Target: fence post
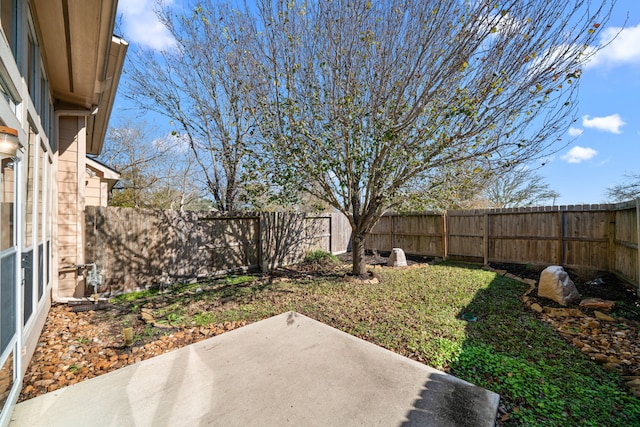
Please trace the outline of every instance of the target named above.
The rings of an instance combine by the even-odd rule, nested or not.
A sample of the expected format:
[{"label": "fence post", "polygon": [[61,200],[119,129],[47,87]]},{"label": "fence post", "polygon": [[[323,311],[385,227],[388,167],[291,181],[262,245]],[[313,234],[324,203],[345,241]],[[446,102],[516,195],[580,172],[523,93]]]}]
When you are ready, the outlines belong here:
[{"label": "fence post", "polygon": [[265,216],[270,214],[263,212],[259,214],[258,233],[258,261],[260,270],[263,274],[268,272],[268,263],[265,254],[266,250],[265,249],[266,242],[268,238],[267,231],[267,221],[265,220]]},{"label": "fence post", "polygon": [[564,235],[565,229],[564,225],[565,215],[565,211],[561,209],[558,212],[558,242],[557,265],[564,265]]},{"label": "fence post", "polygon": [[394,239],[394,234],[395,218],[395,214],[390,215],[390,230],[389,228],[390,236],[390,251],[392,252],[394,247],[396,247]]},{"label": "fence post", "polygon": [[489,218],[487,210],[485,210],[484,213],[484,219],[483,246],[483,258],[484,264],[485,266],[489,264],[488,260],[489,250]]},{"label": "fence post", "polygon": [[615,246],[616,224],[616,220],[617,214],[615,210],[611,210],[609,217],[609,225],[608,236],[609,240],[608,263],[608,270],[612,273],[615,269]]},{"label": "fence post", "polygon": [[446,260],[448,256],[448,236],[447,217],[447,213],[446,209],[442,215],[443,227],[442,226],[443,232],[442,236],[443,242],[443,260]]},{"label": "fence post", "polygon": [[333,214],[330,214],[329,217],[329,253],[332,254],[333,254]]}]

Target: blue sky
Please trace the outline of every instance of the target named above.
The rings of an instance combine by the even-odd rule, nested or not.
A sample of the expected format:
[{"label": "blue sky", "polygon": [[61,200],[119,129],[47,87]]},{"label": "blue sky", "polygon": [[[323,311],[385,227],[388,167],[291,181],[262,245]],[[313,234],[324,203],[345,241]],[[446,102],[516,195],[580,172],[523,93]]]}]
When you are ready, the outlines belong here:
[{"label": "blue sky", "polygon": [[[555,203],[559,205],[606,202],[605,192],[608,187],[624,181],[624,174],[640,174],[640,0],[618,0],[611,19],[603,30],[600,43],[605,44],[614,34],[618,34],[617,38],[599,52],[585,68],[581,78],[577,119],[563,140],[571,143],[548,159],[544,167],[537,170],[546,180],[552,189],[560,193],[560,197]],[[131,45],[132,50],[138,45],[161,49],[170,45],[172,41],[153,13],[154,0],[119,0],[119,10],[123,18],[121,29],[125,38]],[[111,123],[117,123],[119,116],[129,114],[122,109],[124,102],[118,96]],[[162,120],[155,117],[148,120],[160,124]],[[164,0],[168,3],[179,3],[179,0]],[[535,168],[540,165],[530,165]]]}]

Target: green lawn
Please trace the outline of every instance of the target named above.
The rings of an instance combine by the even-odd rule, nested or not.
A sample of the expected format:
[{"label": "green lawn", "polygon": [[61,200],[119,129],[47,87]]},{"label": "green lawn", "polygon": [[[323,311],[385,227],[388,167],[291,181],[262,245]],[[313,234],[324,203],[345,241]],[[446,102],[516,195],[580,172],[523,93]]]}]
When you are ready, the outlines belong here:
[{"label": "green lawn", "polygon": [[[333,275],[270,282],[250,276],[231,277],[202,284],[173,288],[168,297],[146,293],[137,301],[135,295],[123,296],[120,303],[130,304],[133,311],[150,304],[156,318],[162,318],[174,326],[205,325],[233,321],[256,321],[291,309],[357,336],[501,394],[501,406],[507,410],[505,425],[628,426],[640,424],[640,400],[627,394],[619,374],[606,372],[561,338],[522,305],[520,298],[528,286],[473,266],[457,264],[443,264],[408,269],[374,268],[380,283],[371,284],[346,279],[340,271]],[[460,320],[461,313],[473,313],[477,318],[476,323]]]}]

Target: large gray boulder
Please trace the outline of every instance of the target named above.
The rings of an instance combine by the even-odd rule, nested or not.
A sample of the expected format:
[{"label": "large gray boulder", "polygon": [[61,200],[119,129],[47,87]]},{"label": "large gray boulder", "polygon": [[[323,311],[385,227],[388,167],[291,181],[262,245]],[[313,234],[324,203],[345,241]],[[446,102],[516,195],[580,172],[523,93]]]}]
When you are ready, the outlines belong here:
[{"label": "large gray boulder", "polygon": [[580,301],[581,297],[576,288],[574,283],[569,277],[568,273],[560,266],[551,266],[543,270],[540,277],[538,289],[538,296],[550,299],[564,306],[576,303]]},{"label": "large gray boulder", "polygon": [[387,265],[394,267],[406,267],[407,265],[406,257],[403,249],[399,248],[393,248],[390,255],[388,259]]}]

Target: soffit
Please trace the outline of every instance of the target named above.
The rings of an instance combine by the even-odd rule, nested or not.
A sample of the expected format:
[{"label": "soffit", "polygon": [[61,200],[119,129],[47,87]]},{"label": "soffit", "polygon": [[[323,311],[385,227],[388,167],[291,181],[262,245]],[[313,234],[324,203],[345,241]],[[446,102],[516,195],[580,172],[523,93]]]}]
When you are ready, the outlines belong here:
[{"label": "soffit", "polygon": [[56,102],[75,105],[81,108],[90,109],[100,104],[102,93],[107,82],[107,64],[116,14],[117,0],[31,0],[32,10],[39,35],[39,41],[52,92]]},{"label": "soffit", "polygon": [[87,149],[87,154],[99,155],[101,151],[106,134],[111,113],[115,99],[117,89],[124,64],[124,60],[128,47],[128,42],[118,37],[112,36],[110,52],[107,64],[107,69],[105,83],[102,85],[103,93],[99,103],[97,113],[89,117],[87,133],[88,134]]}]

